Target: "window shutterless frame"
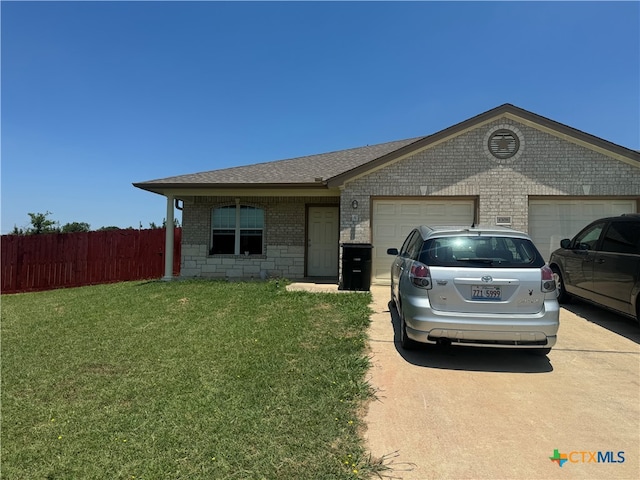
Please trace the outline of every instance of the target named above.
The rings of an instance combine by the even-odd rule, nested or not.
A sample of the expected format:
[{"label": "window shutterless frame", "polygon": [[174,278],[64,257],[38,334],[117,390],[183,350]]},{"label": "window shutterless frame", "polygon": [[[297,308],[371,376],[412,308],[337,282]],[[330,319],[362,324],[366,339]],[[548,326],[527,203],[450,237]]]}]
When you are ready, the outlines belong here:
[{"label": "window shutterless frame", "polygon": [[250,255],[259,255],[263,253],[264,222],[264,209],[243,205],[232,205],[214,208],[212,212],[212,236],[210,254],[215,255],[221,254]]}]

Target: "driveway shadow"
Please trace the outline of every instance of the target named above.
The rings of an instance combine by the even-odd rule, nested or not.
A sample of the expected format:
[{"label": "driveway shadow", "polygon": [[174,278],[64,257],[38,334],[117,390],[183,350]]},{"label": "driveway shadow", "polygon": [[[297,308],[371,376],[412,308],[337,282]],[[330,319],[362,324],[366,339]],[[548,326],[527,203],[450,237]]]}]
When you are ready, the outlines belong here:
[{"label": "driveway shadow", "polygon": [[632,319],[597,306],[577,299],[572,299],[571,303],[566,304],[562,304],[562,308],[567,310],[591,323],[596,324],[610,331],[626,338],[640,345],[640,324]]},{"label": "driveway shadow", "polygon": [[444,347],[433,345],[423,345],[411,351],[405,350],[400,346],[400,319],[396,307],[390,301],[389,306],[390,318],[394,332],[394,345],[398,353],[408,362],[417,366],[442,369],[491,372],[520,373],[547,373],[554,370],[547,356],[538,355],[522,350],[512,349],[458,346]]}]

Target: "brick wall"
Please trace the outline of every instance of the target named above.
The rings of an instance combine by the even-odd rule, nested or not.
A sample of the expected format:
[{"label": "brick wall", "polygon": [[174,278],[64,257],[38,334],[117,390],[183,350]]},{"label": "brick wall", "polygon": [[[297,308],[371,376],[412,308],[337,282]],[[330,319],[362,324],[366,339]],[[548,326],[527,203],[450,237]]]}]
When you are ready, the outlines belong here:
[{"label": "brick wall", "polygon": [[235,197],[195,197],[184,201],[181,277],[253,278],[282,277],[297,279],[304,277],[305,269],[305,247],[306,209],[307,205],[337,205],[338,199],[329,197],[240,197],[240,204],[263,208],[265,212],[264,255],[208,255],[211,244],[211,213],[213,208],[228,205],[235,205]]},{"label": "brick wall", "polygon": [[[295,279],[305,275],[305,247],[306,209],[308,205],[340,205],[340,242],[371,243],[370,197],[392,196],[427,197],[472,197],[477,199],[479,211],[478,223],[492,225],[497,215],[511,215],[513,228],[528,231],[529,198],[544,196],[592,197],[603,196],[640,195],[639,173],[637,168],[564,139],[510,119],[503,118],[478,127],[351,181],[345,185],[339,197],[242,197],[241,204],[265,208],[264,254],[252,256],[212,256],[208,254],[211,241],[211,209],[218,206],[235,204],[235,197],[195,197],[191,200],[186,199],[183,213],[182,276],[245,277],[282,276]],[[514,131],[520,140],[520,149],[514,157],[498,160],[488,151],[487,142],[491,133],[501,127]],[[351,206],[353,200],[358,200],[358,208],[354,210]]]},{"label": "brick wall", "polygon": [[[473,196],[479,199],[479,223],[494,224],[496,215],[512,215],[512,228],[528,231],[528,201],[530,196],[584,196],[586,190],[590,196],[639,195],[638,169],[594,151],[515,121],[502,119],[482,126],[347,183],[343,191],[341,201],[341,242],[371,242],[370,213],[369,196],[445,196]],[[486,146],[489,133],[498,128],[507,128],[516,132],[522,141],[519,154],[510,159],[498,160],[489,153]],[[350,205],[354,198],[359,202],[356,220]]]}]

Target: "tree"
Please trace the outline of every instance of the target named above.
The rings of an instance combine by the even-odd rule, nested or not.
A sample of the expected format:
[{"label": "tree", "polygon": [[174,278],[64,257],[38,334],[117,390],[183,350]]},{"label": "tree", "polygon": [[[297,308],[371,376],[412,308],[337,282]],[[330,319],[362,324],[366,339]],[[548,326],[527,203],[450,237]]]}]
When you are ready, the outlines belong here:
[{"label": "tree", "polygon": [[[176,218],[174,218],[174,227],[180,227],[180,223],[178,219]],[[166,218],[163,218],[162,228],[166,228]]]},{"label": "tree", "polygon": [[62,226],[61,233],[85,232],[90,232],[90,225],[85,222],[71,222],[73,223],[68,223]]},{"label": "tree", "polygon": [[[166,228],[166,218],[163,218],[163,221],[161,226],[152,221],[152,222],[149,223],[149,228],[151,229]],[[180,227],[180,223],[178,219],[174,218],[174,227]]]},{"label": "tree", "polygon": [[46,218],[53,213],[48,211],[45,213],[28,213],[31,219],[31,227],[27,228],[25,233],[32,235],[36,234],[57,233],[60,231],[56,221]]}]

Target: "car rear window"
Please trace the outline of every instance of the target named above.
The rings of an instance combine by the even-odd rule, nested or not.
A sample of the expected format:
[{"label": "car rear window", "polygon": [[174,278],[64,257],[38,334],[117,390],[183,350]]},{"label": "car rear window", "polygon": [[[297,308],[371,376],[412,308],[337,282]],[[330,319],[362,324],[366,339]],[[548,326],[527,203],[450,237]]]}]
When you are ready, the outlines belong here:
[{"label": "car rear window", "polygon": [[496,236],[474,235],[475,236],[462,235],[428,239],[424,244],[418,260],[426,265],[441,266],[483,266],[497,268],[541,267],[546,263],[531,241],[527,239]]}]

